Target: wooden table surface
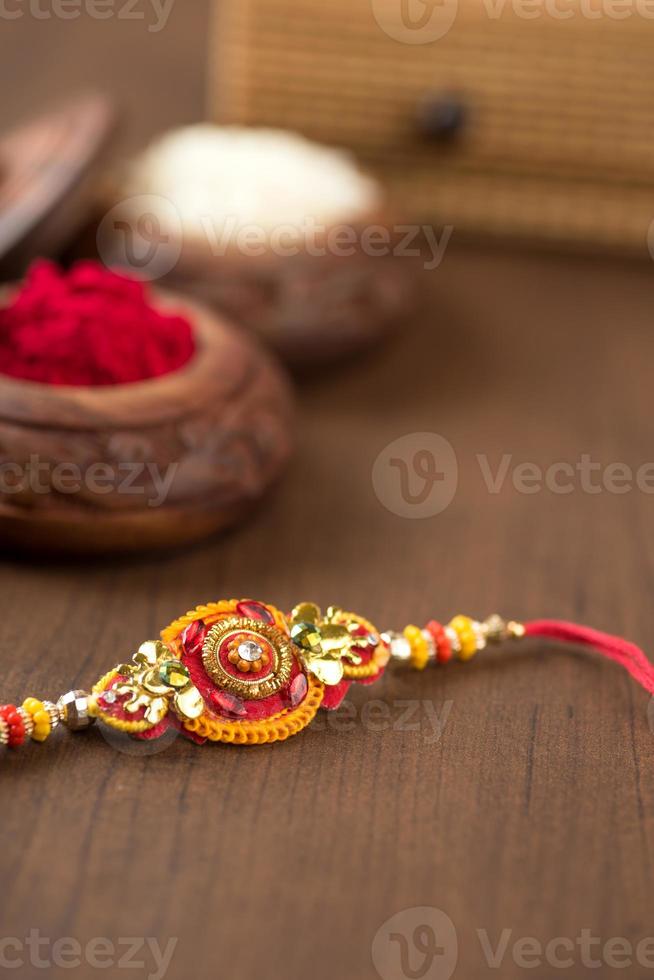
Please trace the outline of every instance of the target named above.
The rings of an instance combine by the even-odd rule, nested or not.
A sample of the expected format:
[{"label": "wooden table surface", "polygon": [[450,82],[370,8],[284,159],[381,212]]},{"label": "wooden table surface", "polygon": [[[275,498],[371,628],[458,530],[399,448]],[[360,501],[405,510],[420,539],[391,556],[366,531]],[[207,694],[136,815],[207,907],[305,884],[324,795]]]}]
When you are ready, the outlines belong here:
[{"label": "wooden table surface", "polygon": [[[372,942],[380,927],[415,941],[420,924],[435,924],[441,949],[432,960],[411,949],[410,968],[382,967],[383,980],[500,977],[614,976],[621,936],[633,945],[653,934],[654,716],[645,694],[614,666],[583,653],[532,642],[488,653],[472,664],[414,674],[395,671],[375,688],[354,693],[348,708],[286,743],[249,750],[217,746],[198,749],[178,738],[162,752],[104,738],[99,729],[3,755],[1,770],[3,842],[0,864],[0,936],[24,940],[34,928],[45,938],[108,939],[125,955],[124,936],[176,942],[167,978],[360,980],[376,977]],[[32,563],[0,558],[2,690],[4,700],[84,686],[183,610],[216,597],[253,595],[287,608],[303,597],[358,609],[383,627],[465,612],[570,618],[627,635],[654,650],[652,536],[654,498],[641,490],[589,492],[578,474],[569,493],[522,492],[512,469],[522,463],[624,463],[635,469],[654,460],[651,432],[654,286],[652,265],[456,245],[456,235],[441,268],[425,277],[426,299],[421,316],[384,350],[300,386],[298,456],[283,483],[247,525],[188,553],[152,560],[92,564]],[[447,438],[456,453],[459,486],[449,507],[436,516],[413,520],[388,471],[379,494],[373,489],[372,465],[391,440],[427,431]],[[18,40],[44,46],[41,23],[25,19],[3,27],[0,78],[36,99],[88,69],[92,55],[77,48],[83,35],[97,53],[119,40],[125,24],[53,23],[59,53],[40,80],[17,55]],[[171,89],[172,122],[200,116],[201,68],[197,63],[203,3],[175,9],[169,29],[145,44],[157,79],[175,51],[184,91]],[[149,88],[134,98],[135,119],[162,119],[161,95]],[[561,971],[519,943],[531,936],[573,966]],[[125,976],[118,965],[101,971],[87,966],[48,973],[53,976]],[[501,491],[489,492],[480,455],[493,472],[510,456]],[[112,81],[116,68],[98,54],[97,81]],[[500,967],[494,969],[484,944],[506,947]],[[652,975],[633,955],[624,978]],[[155,974],[148,948],[135,956],[148,965],[127,975]],[[582,929],[597,937],[590,967]],[[136,85],[136,61],[128,50],[125,71]],[[15,976],[43,975],[22,953],[26,965]]]}]

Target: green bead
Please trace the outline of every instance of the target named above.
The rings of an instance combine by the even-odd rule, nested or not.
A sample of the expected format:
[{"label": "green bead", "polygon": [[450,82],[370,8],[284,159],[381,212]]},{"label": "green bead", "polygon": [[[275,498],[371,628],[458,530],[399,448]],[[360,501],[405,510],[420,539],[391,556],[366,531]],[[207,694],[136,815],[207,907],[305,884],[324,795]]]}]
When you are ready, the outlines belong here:
[{"label": "green bead", "polygon": [[293,625],[291,629],[291,638],[296,644],[306,650],[318,652],[321,648],[321,635],[319,629],[313,624],[306,622],[300,622]]},{"label": "green bead", "polygon": [[177,660],[169,660],[160,665],[159,672],[161,678],[163,682],[174,689],[181,689],[187,685],[189,681],[189,673],[186,667]]}]

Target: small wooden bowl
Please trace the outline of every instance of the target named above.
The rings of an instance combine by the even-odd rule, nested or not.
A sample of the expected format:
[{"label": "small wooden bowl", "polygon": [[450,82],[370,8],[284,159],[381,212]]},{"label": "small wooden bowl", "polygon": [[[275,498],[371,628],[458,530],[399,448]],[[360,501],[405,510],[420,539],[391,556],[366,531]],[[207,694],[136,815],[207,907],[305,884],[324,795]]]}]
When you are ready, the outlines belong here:
[{"label": "small wooden bowl", "polygon": [[[299,240],[297,254],[285,255],[268,250],[262,255],[242,254],[232,245],[220,256],[213,254],[208,242],[185,237],[179,260],[166,281],[176,289],[197,297],[234,320],[245,325],[292,366],[318,365],[348,356],[375,345],[410,313],[414,289],[411,276],[413,269],[406,260],[392,254],[383,255],[367,254],[362,244],[367,229],[382,229],[388,234],[389,254],[392,248],[393,226],[387,215],[372,214],[354,222],[321,231],[309,249]],[[340,254],[330,246],[331,235],[340,227],[351,228],[354,238],[350,254]]]},{"label": "small wooden bowl", "polygon": [[157,379],[126,385],[93,388],[53,387],[0,376],[0,539],[13,547],[39,553],[109,554],[168,548],[198,540],[238,520],[278,476],[291,453],[292,403],[288,383],[278,368],[255,342],[198,304],[169,294],[155,293],[158,304],[187,316],[195,328],[197,354],[180,370]]}]

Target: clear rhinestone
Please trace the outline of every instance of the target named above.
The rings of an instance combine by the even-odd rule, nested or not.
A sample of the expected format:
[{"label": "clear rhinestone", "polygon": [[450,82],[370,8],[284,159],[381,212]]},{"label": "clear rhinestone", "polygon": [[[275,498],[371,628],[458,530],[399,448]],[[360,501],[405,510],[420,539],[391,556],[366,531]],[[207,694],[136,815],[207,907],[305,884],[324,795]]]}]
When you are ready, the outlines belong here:
[{"label": "clear rhinestone", "polygon": [[252,663],[261,659],[263,652],[262,648],[256,642],[247,640],[239,644],[238,649],[239,657],[244,661]]},{"label": "clear rhinestone", "polygon": [[112,690],[108,690],[103,693],[102,698],[103,702],[107,704],[112,704],[116,702],[117,698],[116,692]]}]

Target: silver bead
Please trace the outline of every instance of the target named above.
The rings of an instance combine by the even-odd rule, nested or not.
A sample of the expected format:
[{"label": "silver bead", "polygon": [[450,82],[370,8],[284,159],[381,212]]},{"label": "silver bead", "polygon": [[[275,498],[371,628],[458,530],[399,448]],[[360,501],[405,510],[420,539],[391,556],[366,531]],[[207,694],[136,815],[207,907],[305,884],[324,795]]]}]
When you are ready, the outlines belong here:
[{"label": "silver bead", "polygon": [[411,657],[411,646],[409,642],[403,634],[389,631],[389,632],[382,634],[382,639],[390,648],[391,658],[408,663]]},{"label": "silver bead", "polygon": [[61,721],[72,731],[78,731],[89,727],[96,719],[89,714],[89,696],[87,692],[80,690],[72,690],[60,697],[56,705]]},{"label": "silver bead", "polygon": [[461,649],[461,645],[458,634],[450,625],[444,627],[444,631],[450,643],[453,654],[458,654]]},{"label": "silver bead", "polygon": [[428,659],[430,662],[436,660],[436,646],[434,638],[428,630],[424,629],[421,631],[427,645],[428,651]]},{"label": "silver bead", "polygon": [[485,624],[475,621],[474,620],[472,626],[476,639],[476,643],[477,651],[481,651],[487,646],[487,632]]}]

